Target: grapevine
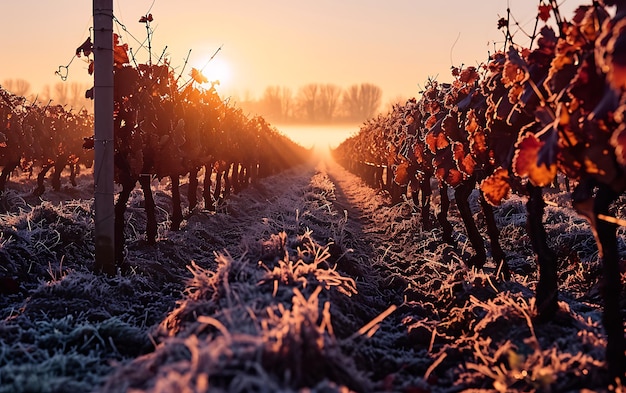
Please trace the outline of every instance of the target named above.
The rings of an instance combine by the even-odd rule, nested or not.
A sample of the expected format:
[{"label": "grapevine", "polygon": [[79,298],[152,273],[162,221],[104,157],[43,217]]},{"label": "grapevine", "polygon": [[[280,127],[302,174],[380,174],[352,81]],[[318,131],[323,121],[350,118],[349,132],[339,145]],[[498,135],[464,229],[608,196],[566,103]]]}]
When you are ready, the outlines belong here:
[{"label": "grapevine", "polygon": [[616,238],[616,220],[610,220],[609,206],[626,190],[624,114],[626,110],[624,44],[626,40],[625,1],[607,1],[578,8],[570,22],[562,17],[555,2],[540,4],[537,20],[545,22],[552,11],[559,29],[558,33],[546,24],[541,29],[533,50],[512,43],[507,20],[499,20],[499,28],[507,27],[507,47],[491,55],[489,61],[479,67],[452,68],[453,83],[445,83],[429,80],[419,100],[411,99],[403,106],[397,105],[385,118],[373,119],[361,128],[358,134],[338,146],[334,153],[338,160],[371,183],[371,171],[361,169],[380,166],[390,173],[394,183],[373,184],[392,192],[392,202],[399,201],[393,194],[394,187],[400,186],[403,193],[416,199],[419,191],[426,195],[420,202],[423,226],[429,221],[429,191],[421,185],[435,179],[439,185],[441,201],[437,216],[444,240],[451,242],[451,226],[446,220],[448,206],[447,187],[454,189],[456,203],[475,252],[468,265],[480,268],[485,260],[483,242],[467,203],[468,197],[477,184],[491,245],[493,259],[505,278],[509,277],[505,256],[498,243],[498,233],[490,206],[499,206],[513,191],[527,196],[527,225],[539,268],[539,280],[536,290],[537,319],[552,319],[558,310],[557,258],[549,246],[542,220],[545,203],[542,197],[542,188],[552,185],[561,177],[574,184],[572,203],[578,212],[589,219],[604,266],[606,291],[605,295],[604,324],[608,336],[607,361],[611,375],[624,379],[626,365],[623,321],[619,313],[620,274]]}]

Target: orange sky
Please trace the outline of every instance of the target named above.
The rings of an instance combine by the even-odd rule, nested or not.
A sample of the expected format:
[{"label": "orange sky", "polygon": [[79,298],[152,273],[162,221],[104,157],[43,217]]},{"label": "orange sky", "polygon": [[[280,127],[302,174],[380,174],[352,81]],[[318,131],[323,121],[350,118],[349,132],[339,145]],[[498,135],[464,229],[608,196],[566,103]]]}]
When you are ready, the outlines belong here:
[{"label": "orange sky", "polygon": [[[258,98],[269,85],[287,86],[295,90],[308,83],[332,83],[341,87],[366,82],[382,87],[385,104],[394,98],[415,96],[430,76],[444,82],[449,80],[451,65],[475,65],[485,60],[490,50],[501,45],[503,35],[496,27],[499,16],[506,16],[507,3],[522,28],[532,33],[538,1],[526,0],[434,0],[317,0],[313,1],[285,0],[258,1],[248,0],[211,1],[203,0],[114,0],[114,14],[122,25],[115,23],[115,29],[137,54],[138,62],[146,62],[148,55],[139,43],[146,38],[145,25],[138,23],[139,17],[150,11],[154,16],[152,50],[154,58],[160,56],[164,49],[172,65],[180,70],[189,51],[191,55],[183,78],[187,77],[190,66],[202,67],[219,46],[224,46],[216,58],[229,73],[220,86],[221,95]],[[0,64],[0,81],[19,78],[29,80],[34,92],[60,81],[54,74],[58,67],[69,63],[76,48],[88,37],[91,24],[92,2],[87,0],[3,0],[0,6],[0,46],[2,57]],[[92,83],[85,64],[75,59],[69,69],[68,82]],[[566,0],[561,2],[563,15],[569,19],[577,5],[592,1]],[[519,43],[528,43],[522,31],[517,31],[515,38]],[[204,72],[211,79],[209,66]]]}]

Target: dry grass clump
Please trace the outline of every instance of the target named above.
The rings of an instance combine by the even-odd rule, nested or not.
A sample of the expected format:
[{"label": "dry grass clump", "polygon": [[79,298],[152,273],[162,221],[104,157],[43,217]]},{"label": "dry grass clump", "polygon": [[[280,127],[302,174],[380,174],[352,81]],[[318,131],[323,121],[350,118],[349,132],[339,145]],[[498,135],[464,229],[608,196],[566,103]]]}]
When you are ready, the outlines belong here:
[{"label": "dry grass clump", "polygon": [[[464,339],[465,343],[472,351],[464,367],[467,372],[476,372],[485,377],[485,385],[491,384],[497,392],[506,392],[514,390],[529,391],[570,391],[581,385],[591,384],[603,374],[603,344],[600,338],[601,333],[598,324],[569,312],[567,303],[561,302],[563,311],[558,320],[544,325],[536,325],[534,321],[534,299],[527,300],[523,297],[503,291],[494,299],[485,302],[472,298],[470,309],[481,318],[474,322],[473,330],[475,335],[469,335]],[[581,337],[581,341],[576,343],[566,337]]]},{"label": "dry grass clump", "polygon": [[327,264],[328,247],[318,244],[307,231],[304,235],[289,237],[284,231],[262,242],[260,255],[248,255],[235,259],[226,253],[216,254],[217,269],[210,271],[193,262],[189,268],[193,275],[188,283],[184,298],[159,326],[158,332],[161,342],[154,353],[141,357],[116,372],[107,383],[103,391],[116,391],[137,389],[156,392],[177,391],[262,391],[287,391],[318,386],[326,391],[340,391],[344,390],[368,391],[371,387],[368,378],[355,367],[353,359],[345,355],[335,335],[331,318],[333,303],[331,299],[337,296],[348,297],[356,293],[356,284],[353,279],[343,276]]},{"label": "dry grass clump", "polygon": [[94,275],[91,271],[94,250],[92,234],[93,222],[92,199],[53,202],[43,201],[36,205],[13,205],[9,212],[0,216],[0,304],[2,308],[2,319],[0,323],[0,392],[49,392],[90,391],[103,382],[103,377],[110,373],[115,361],[121,362],[151,351],[154,347],[146,330],[162,319],[167,309],[173,306],[173,295],[177,292],[175,283],[156,282],[140,275],[105,277]]},{"label": "dry grass clump", "polygon": [[22,287],[36,284],[35,278],[46,276],[53,279],[60,276],[63,264],[66,269],[75,269],[82,266],[92,258],[94,249],[90,228],[93,224],[92,212],[89,202],[72,201],[61,205],[56,205],[46,202],[18,213],[8,213],[0,215],[0,257],[3,262],[0,268],[0,277],[9,277],[19,282]]}]

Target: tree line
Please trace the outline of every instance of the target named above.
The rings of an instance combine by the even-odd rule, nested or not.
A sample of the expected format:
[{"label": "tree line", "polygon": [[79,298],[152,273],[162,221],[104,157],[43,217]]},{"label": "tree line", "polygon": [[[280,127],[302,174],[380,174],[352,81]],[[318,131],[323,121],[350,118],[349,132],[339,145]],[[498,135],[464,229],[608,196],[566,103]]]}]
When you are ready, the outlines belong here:
[{"label": "tree line", "polygon": [[51,104],[65,106],[68,110],[72,109],[77,112],[84,109],[89,112],[93,112],[93,101],[85,97],[85,92],[91,87],[86,84],[75,82],[68,83],[66,82],[56,82],[53,86],[47,85],[43,87],[42,91],[34,93],[32,90],[31,85],[26,79],[5,79],[0,85],[8,91],[17,96],[26,97],[34,103],[46,105]]},{"label": "tree line", "polygon": [[[245,111],[262,115],[272,123],[295,123],[324,124],[340,122],[353,123],[360,123],[374,116],[381,109],[382,97],[382,88],[370,83],[355,84],[345,88],[333,84],[309,83],[299,88],[295,91],[289,87],[279,86],[268,86],[259,99],[247,98],[240,100],[239,104]],[[2,87],[18,96],[29,97],[34,102],[45,105],[51,103],[64,106],[68,109],[93,111],[93,102],[85,97],[85,93],[91,86],[75,82],[58,82],[53,86],[45,85],[41,92],[33,93],[29,82],[23,79],[7,79],[2,82]]]},{"label": "tree line", "polygon": [[273,123],[300,123],[323,124],[338,122],[361,122],[375,115],[381,107],[382,91],[380,87],[370,83],[355,84],[345,88],[332,84],[310,83],[301,87],[294,93],[293,89],[281,86],[268,86],[265,90],[260,99],[244,99],[240,104],[242,108],[253,113],[259,113]]}]

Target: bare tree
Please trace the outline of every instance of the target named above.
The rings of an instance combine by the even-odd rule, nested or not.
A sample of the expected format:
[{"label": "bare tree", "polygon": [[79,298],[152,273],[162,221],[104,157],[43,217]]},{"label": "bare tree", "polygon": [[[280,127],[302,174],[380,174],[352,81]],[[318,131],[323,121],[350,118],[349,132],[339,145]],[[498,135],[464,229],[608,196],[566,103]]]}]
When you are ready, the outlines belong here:
[{"label": "bare tree", "polygon": [[6,90],[9,91],[17,96],[25,97],[30,91],[31,86],[29,82],[23,79],[8,79],[3,81],[3,85]]},{"label": "bare tree", "polygon": [[360,85],[352,85],[344,92],[343,99],[343,107],[349,119],[359,121],[363,121],[374,116],[380,107],[382,99],[382,91],[378,86],[368,83],[364,83]]},{"label": "bare tree", "polygon": [[318,110],[319,115],[319,119],[326,122],[330,122],[335,117],[338,107],[339,100],[342,91],[340,87],[332,84],[327,84],[323,85],[320,85],[319,89]]},{"label": "bare tree", "polygon": [[377,86],[367,83],[363,83],[365,84],[361,84],[361,94],[362,110],[362,114],[365,118],[369,118],[373,117],[380,107],[382,98],[382,90]]},{"label": "bare tree", "polygon": [[87,107],[88,103],[85,97],[85,92],[87,89],[86,85],[80,83],[74,82],[69,85],[70,94],[71,98],[68,103],[74,110],[79,110],[83,107]]},{"label": "bare tree", "polygon": [[261,105],[263,113],[268,119],[280,120],[282,113],[280,91],[280,86],[268,86],[265,90],[263,95],[261,99]]},{"label": "bare tree", "polygon": [[[359,91],[359,85],[352,85],[345,90],[343,96],[343,108],[346,115],[349,119],[353,120],[361,118],[360,114]],[[364,118],[360,120],[365,120]]]},{"label": "bare tree", "polygon": [[294,104],[293,92],[290,88],[286,87],[282,87],[281,100],[281,108],[283,119],[287,119],[293,116]]},{"label": "bare tree", "polygon": [[300,88],[298,93],[297,100],[299,108],[301,109],[306,120],[313,122],[317,120],[316,118],[318,102],[320,91],[319,85],[313,83],[304,86]]},{"label": "bare tree", "polygon": [[266,88],[260,103],[262,113],[269,119],[276,121],[285,121],[292,115],[293,97],[291,89],[285,87],[275,86],[271,86]]},{"label": "bare tree", "polygon": [[36,101],[41,104],[47,105],[51,99],[51,90],[49,85],[45,85],[40,93],[39,92],[36,98]]},{"label": "bare tree", "polygon": [[70,94],[69,92],[69,88],[67,84],[62,82],[57,82],[54,86],[54,91],[52,99],[55,100],[56,103],[61,105],[66,104],[69,102],[69,98]]},{"label": "bare tree", "polygon": [[372,84],[366,83],[351,86],[344,91],[341,87],[333,84],[326,84],[310,83],[299,88],[295,97],[291,89],[279,86],[268,86],[259,100],[252,99],[248,93],[241,103],[242,107],[253,113],[259,113],[272,121],[281,122],[293,120],[314,123],[327,123],[338,119],[360,122],[372,117],[380,110],[382,98],[382,89]]}]

